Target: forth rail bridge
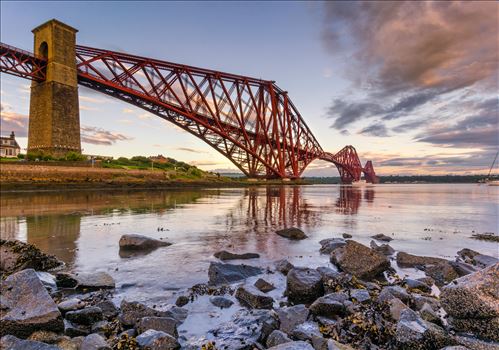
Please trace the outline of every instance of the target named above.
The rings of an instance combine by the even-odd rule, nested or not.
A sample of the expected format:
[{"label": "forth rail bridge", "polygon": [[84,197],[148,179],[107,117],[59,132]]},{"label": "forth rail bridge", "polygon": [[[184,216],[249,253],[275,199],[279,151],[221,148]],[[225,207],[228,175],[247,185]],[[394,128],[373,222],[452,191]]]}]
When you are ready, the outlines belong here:
[{"label": "forth rail bridge", "polygon": [[32,80],[29,119],[28,152],[41,152],[60,156],[70,151],[81,152],[78,94],[78,84],[135,105],[172,123],[203,140],[229,159],[249,178],[266,178],[297,179],[312,161],[319,159],[333,163],[337,167],[343,184],[360,181],[363,172],[366,181],[373,183],[379,182],[371,161],[367,161],[363,168],[354,146],[346,146],[335,154],[323,150],[286,92],[279,88],[275,82],[132,55],[125,53],[76,45],[77,30],[54,19],[34,28],[34,54],[0,42],[0,71]]}]

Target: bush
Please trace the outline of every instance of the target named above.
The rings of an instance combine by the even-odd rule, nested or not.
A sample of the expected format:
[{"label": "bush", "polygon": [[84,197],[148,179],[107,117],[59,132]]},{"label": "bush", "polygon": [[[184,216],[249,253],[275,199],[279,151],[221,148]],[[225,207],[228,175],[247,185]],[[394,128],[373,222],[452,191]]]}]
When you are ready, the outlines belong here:
[{"label": "bush", "polygon": [[18,159],[25,159],[25,155],[21,153],[20,152],[17,156]]},{"label": "bush", "polygon": [[65,156],[62,160],[71,161],[83,161],[87,159],[86,156],[83,155],[79,153],[72,151],[68,152],[67,152]]}]

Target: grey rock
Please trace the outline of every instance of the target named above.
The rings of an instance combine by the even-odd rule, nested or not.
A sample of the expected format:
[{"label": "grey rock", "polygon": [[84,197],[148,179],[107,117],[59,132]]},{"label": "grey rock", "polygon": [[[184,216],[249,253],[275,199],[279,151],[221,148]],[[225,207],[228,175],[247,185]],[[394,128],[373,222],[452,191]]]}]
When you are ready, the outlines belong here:
[{"label": "grey rock", "polygon": [[78,282],[75,275],[71,273],[65,272],[60,272],[56,274],[56,283],[58,287],[63,288],[74,288],[77,286]]},{"label": "grey rock", "polygon": [[284,343],[267,349],[270,350],[314,350],[314,349],[308,342],[300,341],[291,341],[293,342]]},{"label": "grey rock", "polygon": [[383,234],[377,234],[370,237],[380,241],[389,242],[393,240],[394,239],[390,237]]},{"label": "grey rock", "polygon": [[400,349],[421,350],[439,349],[448,345],[453,345],[453,341],[447,333],[441,328],[420,318],[415,312],[410,309],[407,309],[402,312],[396,328],[395,338]]},{"label": "grey rock", "polygon": [[280,272],[284,275],[287,275],[290,270],[295,267],[288,261],[289,260],[283,259],[275,262],[275,269]]},{"label": "grey rock", "polygon": [[72,298],[64,300],[58,304],[57,305],[59,309],[62,312],[72,311],[84,308],[86,304],[86,303],[77,298]]},{"label": "grey rock", "polygon": [[211,262],[209,268],[208,272],[209,276],[209,285],[215,285],[228,284],[242,280],[252,276],[260,274],[263,272],[261,268],[242,264],[240,265],[225,264],[221,263]]},{"label": "grey rock", "polygon": [[47,272],[41,271],[37,271],[36,273],[38,277],[42,283],[47,289],[50,293],[55,292],[57,289],[56,278],[51,274]]},{"label": "grey rock", "polygon": [[474,257],[473,260],[478,267],[483,268],[494,265],[495,264],[499,262],[499,259],[496,258],[491,256],[479,254]]},{"label": "grey rock", "polygon": [[253,286],[240,286],[236,291],[235,296],[243,305],[248,306],[252,308],[263,309],[271,309],[274,301],[272,297],[266,295],[259,290]]},{"label": "grey rock", "polygon": [[365,303],[370,301],[371,299],[371,297],[367,289],[354,289],[350,291],[350,297],[361,303]]},{"label": "grey rock", "polygon": [[456,261],[450,261],[449,263],[460,277],[476,272],[478,268],[474,266],[464,262]]},{"label": "grey rock", "polygon": [[54,345],[51,345],[40,342],[20,339],[12,335],[4,335],[0,340],[0,348],[7,350],[60,350],[60,348]]},{"label": "grey rock", "polygon": [[299,324],[304,323],[307,319],[309,314],[309,310],[303,305],[297,305],[289,307],[281,308],[276,310],[277,316],[280,323],[279,329],[284,332],[288,334]]},{"label": "grey rock", "polygon": [[113,318],[118,315],[119,311],[118,309],[112,301],[108,300],[104,300],[94,305],[97,307],[101,309],[104,318],[109,320],[109,319]]},{"label": "grey rock", "polygon": [[433,257],[419,256],[414,255],[403,252],[398,252],[396,259],[398,266],[403,268],[412,267],[420,267],[428,265],[433,265],[447,262],[447,260],[440,258]]},{"label": "grey rock", "polygon": [[285,238],[291,239],[294,240],[300,240],[304,239],[308,237],[301,229],[292,227],[293,228],[287,228],[276,231],[276,234]]},{"label": "grey rock", "polygon": [[274,285],[273,285],[270,283],[261,278],[259,278],[254,284],[254,286],[260,290],[262,292],[267,293],[275,289]]},{"label": "grey rock", "polygon": [[286,292],[289,302],[293,304],[310,303],[324,294],[324,289],[321,274],[316,270],[308,268],[296,267],[291,269],[287,275],[286,286]]},{"label": "grey rock", "polygon": [[87,335],[91,332],[91,327],[89,326],[75,324],[67,320],[64,320],[64,334],[70,337],[86,336]]},{"label": "grey rock", "polygon": [[433,298],[435,297],[425,296],[415,293],[412,294],[414,305],[416,310],[420,310],[424,305],[425,304],[429,304],[432,308],[434,310],[438,310],[440,307],[440,303],[437,299]]},{"label": "grey rock", "polygon": [[184,322],[188,315],[188,311],[186,308],[175,306],[177,305],[169,304],[164,309],[164,310],[167,315],[166,317],[170,317],[175,319],[179,322],[177,323],[180,324]]},{"label": "grey rock", "polygon": [[36,273],[33,269],[27,269],[13,274],[6,278],[1,285],[0,289],[1,293],[0,326],[0,336],[8,334],[24,338],[30,335],[33,331],[44,330],[58,332],[64,330],[62,316],[58,308],[39,279]]},{"label": "grey rock", "polygon": [[331,293],[317,299],[311,304],[309,309],[311,313],[317,316],[323,316],[333,318],[336,316],[343,316],[346,314],[346,310],[345,301],[348,301],[348,296],[344,293]]},{"label": "grey rock", "polygon": [[136,328],[139,333],[143,333],[149,329],[160,331],[164,332],[176,338],[178,337],[178,333],[177,328],[178,321],[172,318],[168,317],[144,317],[136,324]]},{"label": "grey rock", "polygon": [[480,339],[496,342],[499,342],[499,317],[489,318],[485,319],[473,318],[465,319],[450,317],[448,317],[448,321],[455,331],[470,333],[472,334]]},{"label": "grey rock", "polygon": [[81,345],[81,349],[79,350],[111,350],[111,348],[107,343],[103,337],[98,334],[91,334],[87,336],[86,336],[83,341]]},{"label": "grey rock", "polygon": [[371,241],[370,244],[371,249],[375,250],[377,252],[382,254],[386,256],[390,256],[394,254],[396,252],[395,251],[390,245],[386,244],[377,245],[374,241]]},{"label": "grey rock", "polygon": [[164,241],[151,238],[146,236],[135,234],[126,234],[121,236],[119,244],[120,249],[129,250],[143,250],[154,249],[160,247],[167,246],[171,245],[171,243]]},{"label": "grey rock", "polygon": [[349,239],[353,237],[351,234],[343,233],[342,236],[344,239]]},{"label": "grey rock", "polygon": [[413,296],[404,288],[400,286],[387,286],[382,289],[382,291],[378,297],[378,300],[383,301],[383,297],[385,296],[385,293],[388,293],[399,299],[403,302],[409,305],[413,303]]},{"label": "grey rock", "polygon": [[426,275],[434,279],[436,285],[440,287],[446,284],[459,277],[459,275],[453,267],[451,263],[446,261],[446,262],[438,264],[432,265],[427,265],[424,270]]},{"label": "grey rock", "polygon": [[431,322],[436,324],[441,325],[441,320],[439,316],[438,315],[428,303],[425,303],[419,312],[422,318],[423,319],[429,322]]},{"label": "grey rock", "polygon": [[188,304],[190,300],[189,297],[182,295],[176,299],[175,304],[180,307],[182,307]]},{"label": "grey rock", "polygon": [[180,345],[176,339],[167,333],[150,329],[139,335],[136,339],[138,344],[141,348],[145,348],[151,350],[173,350],[180,349]]},{"label": "grey rock", "polygon": [[43,343],[54,344],[58,342],[61,338],[61,337],[63,337],[56,333],[49,331],[36,331],[31,334],[27,339],[27,340],[43,342]]},{"label": "grey rock", "polygon": [[67,336],[64,336],[58,341],[56,345],[61,349],[59,350],[80,350],[84,339],[84,337],[77,337],[71,338]]},{"label": "grey rock", "polygon": [[422,292],[429,293],[431,292],[431,286],[430,286],[423,282],[417,280],[405,278],[403,282],[407,287],[410,291],[418,290]]},{"label": "grey rock", "polygon": [[104,272],[98,272],[94,273],[79,273],[75,275],[75,280],[76,278],[78,284],[78,288],[91,289],[110,289],[115,288],[115,282],[113,278],[108,273]]},{"label": "grey rock", "polygon": [[342,344],[332,339],[326,339],[321,336],[322,337],[313,337],[312,340],[312,345],[315,350],[355,350],[355,349],[346,344]]},{"label": "grey rock", "polygon": [[333,250],[346,244],[345,240],[341,238],[328,238],[330,239],[325,239],[320,241],[319,244],[321,244],[320,253],[323,254],[330,254]]},{"label": "grey rock", "polygon": [[404,310],[408,309],[408,306],[401,301],[401,300],[395,297],[387,301],[389,308],[391,317],[395,320],[397,321],[400,319],[401,315]]},{"label": "grey rock", "polygon": [[89,307],[83,309],[74,311],[70,311],[65,314],[65,318],[71,322],[82,325],[90,325],[103,319],[102,310],[98,307],[93,306]]},{"label": "grey rock", "polygon": [[459,335],[460,336],[455,336],[454,339],[456,343],[466,347],[470,349],[471,350],[499,350],[499,342],[493,342],[480,340],[474,337]]},{"label": "grey rock", "polygon": [[108,321],[106,321],[102,320],[104,321],[99,321],[91,325],[91,333],[98,333],[102,332],[103,333],[109,328],[110,324]]},{"label": "grey rock", "polygon": [[222,309],[231,307],[234,303],[233,301],[227,298],[220,296],[214,296],[209,298],[210,301],[213,305],[218,307]]},{"label": "grey rock", "polygon": [[338,265],[342,270],[352,274],[361,279],[369,280],[377,276],[390,267],[389,260],[383,255],[355,241],[349,240],[346,244],[333,250],[330,257],[331,262]]},{"label": "grey rock", "polygon": [[119,319],[122,324],[126,326],[135,326],[137,322],[144,317],[170,317],[173,315],[169,312],[156,310],[138,302],[131,302],[123,300],[121,304],[121,314],[119,315]]},{"label": "grey rock", "polygon": [[315,322],[308,321],[298,325],[292,330],[291,335],[294,339],[306,341],[310,341],[311,340],[315,337],[322,337],[318,324]]},{"label": "grey rock", "polygon": [[228,260],[249,259],[253,259],[258,258],[261,256],[259,254],[255,253],[246,253],[240,254],[232,253],[224,250],[218,252],[214,254],[215,257],[221,260]]},{"label": "grey rock", "polygon": [[268,337],[266,343],[267,347],[271,347],[290,342],[292,341],[287,335],[287,334],[279,330],[274,330]]}]

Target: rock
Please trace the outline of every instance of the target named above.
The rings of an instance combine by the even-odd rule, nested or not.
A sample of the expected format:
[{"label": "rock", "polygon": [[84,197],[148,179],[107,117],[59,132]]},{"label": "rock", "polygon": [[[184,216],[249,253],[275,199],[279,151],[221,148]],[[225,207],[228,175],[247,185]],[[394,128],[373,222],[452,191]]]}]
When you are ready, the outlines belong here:
[{"label": "rock", "polygon": [[493,232],[486,232],[484,233],[474,234],[470,237],[479,240],[481,240],[493,242],[498,242],[499,244],[499,236],[494,234]]},{"label": "rock", "polygon": [[285,343],[275,346],[267,349],[269,350],[314,350],[314,349],[308,342],[300,341],[293,341],[291,342]]},{"label": "rock", "polygon": [[299,324],[304,323],[307,319],[309,314],[309,310],[303,305],[297,305],[289,307],[281,308],[276,310],[277,315],[280,322],[280,326],[279,329],[285,333],[290,334],[293,329]]},{"label": "rock", "polygon": [[136,328],[139,333],[143,333],[149,329],[164,332],[176,338],[178,337],[177,326],[178,321],[172,318],[168,317],[144,317],[136,324]]},{"label": "rock", "polygon": [[395,336],[396,341],[399,348],[404,349],[424,350],[439,349],[448,345],[452,345],[453,341],[444,331],[443,329],[420,318],[415,312],[410,309],[405,309],[401,314],[400,319],[397,324]]},{"label": "rock", "polygon": [[366,303],[370,301],[371,299],[369,292],[365,289],[354,289],[350,291],[350,297],[361,303]]},{"label": "rock", "polygon": [[280,272],[284,275],[287,275],[289,271],[293,268],[294,268],[294,264],[293,266],[288,260],[284,259],[280,260],[278,260],[275,264],[275,266],[276,270]]},{"label": "rock", "polygon": [[263,272],[261,268],[242,264],[243,265],[236,265],[211,262],[209,268],[208,272],[209,276],[209,284],[212,285],[228,284],[242,280],[252,276],[260,274]]},{"label": "rock", "polygon": [[56,345],[58,346],[60,350],[80,350],[81,348],[81,344],[83,343],[84,337],[79,337],[71,338],[67,336],[64,336],[58,341]]},{"label": "rock", "polygon": [[438,315],[428,303],[425,303],[419,312],[422,318],[423,319],[429,322],[430,322],[441,325],[441,320],[439,316]]},{"label": "rock", "polygon": [[432,308],[433,310],[437,310],[440,308],[440,304],[438,300],[432,297],[420,295],[420,294],[416,293],[412,294],[413,299],[415,308],[416,310],[420,310],[424,305],[425,304],[429,304]]},{"label": "rock", "polygon": [[377,234],[370,237],[380,241],[389,242],[393,240],[394,239],[390,237],[383,234]]},{"label": "rock", "polygon": [[267,293],[275,289],[274,285],[273,285],[270,283],[261,278],[254,283],[254,286],[264,293]]},{"label": "rock", "polygon": [[24,340],[18,338],[12,335],[4,335],[0,340],[0,349],[11,350],[60,350],[60,348],[54,345],[51,345],[36,341]]},{"label": "rock", "polygon": [[279,330],[274,330],[268,337],[266,343],[266,344],[268,348],[282,344],[287,343],[292,341],[285,333]]},{"label": "rock", "polygon": [[64,272],[60,272],[56,274],[56,283],[58,287],[63,288],[75,288],[78,284],[78,280],[77,280],[75,275],[70,273]]},{"label": "rock", "polygon": [[97,307],[101,309],[104,318],[109,320],[109,319],[113,318],[118,315],[119,311],[112,301],[108,300],[104,300],[94,305]]},{"label": "rock", "polygon": [[180,345],[175,338],[168,334],[167,333],[150,329],[139,335],[136,339],[138,344],[141,348],[145,348],[151,350],[169,350],[180,349]]},{"label": "rock", "polygon": [[439,350],[470,350],[470,349],[463,346],[447,346],[441,349]]},{"label": "rock", "polygon": [[407,292],[407,290],[402,287],[398,286],[387,286],[383,288],[381,293],[379,294],[378,299],[379,301],[383,301],[384,297],[385,297],[386,293],[388,293],[399,299],[405,303],[409,305],[413,303],[413,298],[411,294]]},{"label": "rock", "polygon": [[71,322],[82,325],[90,325],[98,321],[101,321],[103,318],[102,310],[100,308],[92,306],[94,307],[89,307],[79,310],[74,311],[70,311],[65,314],[65,318]]},{"label": "rock", "polygon": [[190,301],[188,297],[182,295],[177,298],[175,304],[180,307],[187,305],[189,302]]},{"label": "rock", "polygon": [[349,239],[353,237],[351,234],[343,233],[342,236],[344,239]]},{"label": "rock", "polygon": [[233,350],[252,349],[257,342],[265,342],[269,334],[278,327],[277,321],[274,317],[272,311],[256,309],[251,311],[243,309],[235,313],[231,320],[220,325],[216,329],[210,330],[216,339],[216,349],[229,349]]},{"label": "rock", "polygon": [[70,337],[72,337],[85,336],[89,334],[91,330],[91,327],[89,326],[75,324],[67,320],[64,320],[64,334]]},{"label": "rock", "polygon": [[27,339],[28,340],[41,342],[51,344],[57,343],[60,340],[61,336],[56,333],[48,331],[36,331],[31,334]]},{"label": "rock", "polygon": [[356,350],[348,345],[340,343],[332,339],[326,339],[322,337],[314,337],[312,340],[312,345],[315,350]]},{"label": "rock", "polygon": [[317,316],[323,316],[331,318],[335,318],[337,316],[344,316],[346,313],[346,308],[344,302],[348,300],[348,296],[344,293],[331,293],[319,298],[312,303],[309,309],[311,313]]},{"label": "rock", "polygon": [[438,264],[432,265],[427,265],[424,270],[426,275],[434,279],[436,285],[440,287],[446,284],[459,277],[458,273],[455,270],[450,263],[446,261],[446,262]]},{"label": "rock", "polygon": [[64,313],[70,311],[81,309],[85,307],[86,303],[77,298],[70,298],[72,299],[67,299],[63,301],[58,304],[57,305],[60,311]]},{"label": "rock", "polygon": [[308,268],[299,267],[295,267],[288,272],[286,284],[287,285],[286,292],[289,302],[293,304],[308,303],[312,302],[324,294],[324,289],[321,274],[316,270]]},{"label": "rock", "polygon": [[386,256],[390,256],[394,254],[396,252],[395,251],[390,245],[386,244],[377,245],[374,241],[371,241],[370,244],[371,249],[375,250],[377,252]]},{"label": "rock", "polygon": [[111,348],[107,343],[103,337],[98,334],[91,334],[87,336],[86,336],[83,341],[81,345],[81,349],[79,350],[111,350]]},{"label": "rock", "polygon": [[165,314],[166,312],[166,317],[170,317],[176,319],[179,325],[180,324],[184,322],[188,315],[188,310],[182,307],[179,307],[175,305],[171,304],[169,304],[164,308]]},{"label": "rock", "polygon": [[401,315],[404,310],[408,309],[408,306],[405,304],[399,299],[395,297],[387,301],[389,308],[390,314],[393,319],[397,321],[400,319]]},{"label": "rock", "polygon": [[479,269],[474,266],[460,261],[449,261],[449,263],[460,277],[476,272]]},{"label": "rock", "polygon": [[56,281],[55,277],[51,274],[47,272],[41,271],[37,271],[36,273],[38,277],[42,283],[47,289],[48,290],[50,294],[51,293],[55,292],[57,289]]},{"label": "rock", "polygon": [[98,272],[94,273],[78,273],[75,277],[76,281],[77,279],[77,284],[78,288],[87,289],[110,289],[115,288],[115,282],[113,278],[108,273],[104,272]]},{"label": "rock", "polygon": [[253,259],[258,258],[261,256],[259,254],[253,253],[248,253],[238,254],[232,253],[224,250],[218,252],[214,254],[215,257],[221,260],[227,260],[248,259]]},{"label": "rock", "polygon": [[483,341],[478,339],[474,337],[462,336],[455,336],[454,339],[457,343],[470,349],[471,350],[499,350],[499,343],[497,342],[493,342]]},{"label": "rock", "polygon": [[161,311],[150,308],[143,304],[138,302],[130,302],[123,300],[121,304],[121,314],[119,315],[119,319],[122,324],[126,326],[133,326],[144,317],[170,317],[173,315],[170,313],[165,311]]},{"label": "rock", "polygon": [[463,332],[468,332],[481,339],[490,341],[499,342],[499,317],[490,318],[484,319],[474,318],[464,319],[460,318],[448,317],[448,322],[455,330]]},{"label": "rock", "polygon": [[235,296],[243,305],[258,309],[271,309],[274,301],[272,297],[266,295],[259,290],[253,286],[240,286],[236,291]]},{"label": "rock", "polygon": [[105,333],[107,329],[111,326],[110,322],[106,321],[102,320],[104,321],[99,321],[91,325],[91,333]]},{"label": "rock", "polygon": [[210,301],[213,305],[218,307],[222,309],[231,307],[234,303],[233,301],[227,298],[220,296],[214,296],[209,298]]},{"label": "rock", "polygon": [[293,339],[304,340],[302,341],[311,340],[315,337],[322,337],[322,335],[320,331],[319,332],[319,327],[317,323],[309,321],[303,323],[298,325],[292,330],[291,335]]},{"label": "rock", "polygon": [[473,259],[473,261],[478,267],[483,268],[494,265],[495,264],[499,262],[499,259],[496,258],[491,256],[479,254],[480,255],[476,255]]},{"label": "rock", "polygon": [[300,240],[304,239],[308,237],[303,231],[298,228],[297,228],[291,227],[293,228],[287,228],[276,231],[276,235],[277,234],[285,238],[286,238],[294,240]]},{"label": "rock", "polygon": [[433,265],[441,263],[445,263],[448,261],[441,258],[421,256],[412,255],[404,252],[398,252],[396,259],[398,266],[403,268],[414,267],[420,267],[428,265]]},{"label": "rock", "polygon": [[356,276],[361,279],[370,280],[377,276],[390,267],[389,260],[383,255],[370,249],[367,247],[357,242],[349,240],[345,245],[332,250],[330,259],[332,263],[336,264],[343,270]]},{"label": "rock", "polygon": [[0,331],[0,336],[8,334],[24,338],[30,335],[33,331],[44,330],[58,332],[64,329],[61,313],[32,268],[11,274],[1,285]]},{"label": "rock", "polygon": [[417,280],[405,278],[403,282],[407,287],[409,290],[414,291],[420,291],[426,293],[430,293],[432,288],[425,283]]},{"label": "rock", "polygon": [[146,236],[135,234],[126,234],[121,236],[119,243],[120,250],[145,250],[154,249],[160,247],[167,246],[171,245],[171,243],[151,238]]},{"label": "rock", "polygon": [[33,245],[16,240],[8,240],[0,239],[0,276],[2,279],[11,274],[17,272],[27,269],[33,269],[37,271],[47,271],[64,265],[65,264],[53,256],[45,254]]},{"label": "rock", "polygon": [[321,244],[320,253],[323,254],[330,254],[333,250],[346,244],[345,240],[341,238],[328,238],[330,239],[325,239],[320,241],[319,244]]}]

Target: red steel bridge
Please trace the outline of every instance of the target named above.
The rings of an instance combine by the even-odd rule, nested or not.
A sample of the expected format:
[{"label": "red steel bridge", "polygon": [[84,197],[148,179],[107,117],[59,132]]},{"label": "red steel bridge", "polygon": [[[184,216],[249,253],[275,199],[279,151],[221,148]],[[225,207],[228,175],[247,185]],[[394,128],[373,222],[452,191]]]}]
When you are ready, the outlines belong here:
[{"label": "red steel bridge", "polygon": [[[323,150],[288,95],[272,81],[264,80],[132,55],[125,53],[76,45],[77,76],[79,84],[127,102],[167,120],[203,140],[228,158],[248,177],[294,179],[299,178],[305,169],[312,161],[319,159],[333,163],[337,167],[343,183],[360,181],[362,172],[366,181],[372,183],[379,182],[370,160],[363,167],[353,146],[346,146],[335,154]],[[0,71],[31,80],[44,81],[47,62],[44,58],[0,42]]]}]

